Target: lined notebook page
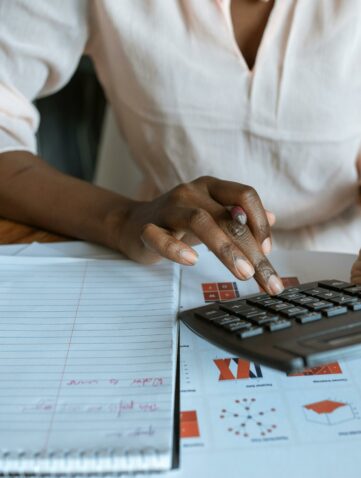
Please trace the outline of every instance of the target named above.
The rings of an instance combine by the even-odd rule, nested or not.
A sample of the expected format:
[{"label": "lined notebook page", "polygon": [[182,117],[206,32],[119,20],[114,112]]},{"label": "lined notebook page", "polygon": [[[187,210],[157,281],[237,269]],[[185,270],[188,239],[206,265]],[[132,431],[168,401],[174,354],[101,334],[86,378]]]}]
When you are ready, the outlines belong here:
[{"label": "lined notebook page", "polygon": [[[49,258],[2,257],[0,261],[0,450],[9,453],[6,461],[11,469],[18,468],[18,452],[25,452],[31,471],[34,455],[38,463],[38,470],[111,471],[115,468],[127,470],[136,469],[169,468],[171,464],[177,335],[176,320],[179,282],[177,266],[167,263],[145,267],[126,260],[88,260]],[[48,456],[56,451],[52,460]],[[22,471],[26,468],[22,459]]]}]

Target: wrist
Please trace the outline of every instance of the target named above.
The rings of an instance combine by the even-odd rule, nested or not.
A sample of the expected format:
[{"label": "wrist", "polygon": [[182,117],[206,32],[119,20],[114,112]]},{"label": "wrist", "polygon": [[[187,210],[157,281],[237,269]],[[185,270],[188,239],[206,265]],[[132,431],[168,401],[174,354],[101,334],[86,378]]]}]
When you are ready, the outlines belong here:
[{"label": "wrist", "polygon": [[130,199],[119,196],[115,201],[113,200],[110,208],[106,212],[103,222],[104,240],[104,245],[112,249],[127,255],[127,251],[128,249],[127,244],[135,238],[132,236],[130,223],[132,218],[139,206],[143,204],[143,202]]}]

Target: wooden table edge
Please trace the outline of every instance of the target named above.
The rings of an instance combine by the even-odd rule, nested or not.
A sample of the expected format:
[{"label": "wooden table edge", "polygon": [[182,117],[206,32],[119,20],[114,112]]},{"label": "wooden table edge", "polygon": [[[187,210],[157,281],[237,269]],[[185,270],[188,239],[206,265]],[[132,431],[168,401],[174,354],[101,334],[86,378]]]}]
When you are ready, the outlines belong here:
[{"label": "wooden table edge", "polygon": [[32,227],[12,221],[0,218],[0,245],[9,244],[25,244],[35,242],[45,243],[48,242],[61,242],[65,241],[76,240],[71,238],[52,233],[47,231]]}]

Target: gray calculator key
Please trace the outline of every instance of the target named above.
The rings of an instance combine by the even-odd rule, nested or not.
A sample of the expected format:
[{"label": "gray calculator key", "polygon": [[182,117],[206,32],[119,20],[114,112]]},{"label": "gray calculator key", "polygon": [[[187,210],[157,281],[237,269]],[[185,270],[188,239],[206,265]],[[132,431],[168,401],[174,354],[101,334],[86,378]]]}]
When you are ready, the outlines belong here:
[{"label": "gray calculator key", "polygon": [[330,302],[326,301],[317,301],[307,304],[311,309],[317,310],[321,310],[335,306],[334,305],[334,304]]},{"label": "gray calculator key", "polygon": [[348,312],[348,310],[346,306],[336,306],[338,307],[329,308],[323,311],[323,313],[327,318],[334,317],[340,315],[342,315]]},{"label": "gray calculator key", "polygon": [[352,284],[348,283],[348,282],[333,280],[328,280],[320,282],[318,284],[320,287],[324,286],[327,288],[329,288],[335,290],[343,290],[352,287]]},{"label": "gray calculator key", "polygon": [[218,307],[216,308],[206,310],[202,310],[196,313],[195,315],[203,319],[206,319],[212,321],[216,319],[228,317],[230,317],[230,315],[226,312],[221,310],[220,311]]},{"label": "gray calculator key", "polygon": [[356,295],[361,294],[361,285],[357,285],[359,286],[354,286],[343,290],[343,292],[350,294],[354,294]]},{"label": "gray calculator key", "polygon": [[200,319],[204,319],[212,321],[218,319],[222,319],[227,317],[231,317],[228,313],[218,309],[211,309],[207,310],[203,310],[195,313],[196,316],[202,318]]},{"label": "gray calculator key", "polygon": [[285,302],[281,302],[278,304],[274,305],[270,307],[271,310],[277,312],[288,308],[293,307],[293,305],[289,303]]},{"label": "gray calculator key", "polygon": [[347,304],[347,305],[349,309],[349,310],[356,311],[360,311],[361,309],[361,302],[354,302],[356,303]]},{"label": "gray calculator key", "polygon": [[271,322],[269,323],[265,326],[268,331],[273,332],[287,328],[291,327],[292,325],[291,321],[285,320],[279,320],[277,321]]},{"label": "gray calculator key", "polygon": [[309,296],[305,296],[299,299],[294,300],[293,302],[297,304],[303,306],[301,305],[306,305],[313,302],[315,299],[313,297]]},{"label": "gray calculator key", "polygon": [[296,321],[301,324],[305,324],[307,323],[316,321],[322,319],[322,314],[318,312],[309,312],[307,313],[306,313],[296,317]]},{"label": "gray calculator key", "polygon": [[237,332],[241,330],[250,328],[252,325],[248,322],[243,321],[239,320],[240,321],[230,323],[223,326],[224,329],[229,331],[230,332]]},{"label": "gray calculator key", "polygon": [[222,304],[220,304],[220,309],[226,312],[233,314],[239,310],[249,307],[245,300],[241,300],[243,301],[238,301],[227,304],[228,303]]},{"label": "gray calculator key", "polygon": [[337,298],[341,296],[341,294],[340,292],[332,291],[328,291],[318,295],[319,298],[323,300],[331,300]]},{"label": "gray calculator key", "polygon": [[315,288],[313,289],[308,289],[304,291],[304,294],[311,296],[313,296],[318,297],[319,295],[324,293],[327,292],[327,289]]},{"label": "gray calculator key", "polygon": [[251,327],[242,331],[238,334],[238,337],[244,339],[244,338],[248,338],[262,334],[264,329],[262,328],[264,327],[260,327],[254,326],[256,327]]},{"label": "gray calculator key", "polygon": [[293,306],[282,310],[279,312],[287,317],[293,317],[303,313],[306,313],[308,310],[302,307],[297,307]]},{"label": "gray calculator key", "polygon": [[356,302],[358,301],[357,297],[353,296],[340,295],[340,296],[333,299],[332,298],[332,302],[338,305],[348,304],[349,303]]},{"label": "gray calculator key", "polygon": [[274,314],[270,313],[263,313],[265,314],[259,315],[259,316],[248,319],[256,325],[261,325],[265,324],[279,320],[279,315]]},{"label": "gray calculator key", "polygon": [[230,316],[226,317],[218,318],[212,321],[213,324],[220,326],[224,326],[227,324],[235,323],[239,321],[239,320],[237,317],[228,315]]}]

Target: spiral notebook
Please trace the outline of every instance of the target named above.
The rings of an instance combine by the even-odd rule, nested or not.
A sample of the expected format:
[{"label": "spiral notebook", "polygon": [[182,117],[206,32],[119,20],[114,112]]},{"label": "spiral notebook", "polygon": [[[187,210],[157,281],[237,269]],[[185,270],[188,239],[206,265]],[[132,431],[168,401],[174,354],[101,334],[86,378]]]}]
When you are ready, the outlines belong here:
[{"label": "spiral notebook", "polygon": [[1,257],[0,265],[0,473],[95,473],[166,470],[171,467],[173,438],[177,334],[176,315],[178,307],[179,276],[177,266],[167,263],[146,267],[124,260],[101,260],[46,258]]}]

